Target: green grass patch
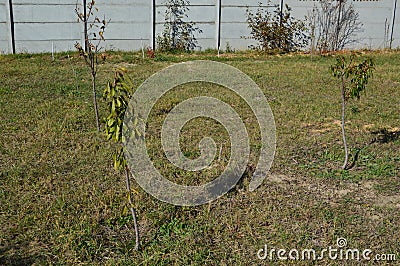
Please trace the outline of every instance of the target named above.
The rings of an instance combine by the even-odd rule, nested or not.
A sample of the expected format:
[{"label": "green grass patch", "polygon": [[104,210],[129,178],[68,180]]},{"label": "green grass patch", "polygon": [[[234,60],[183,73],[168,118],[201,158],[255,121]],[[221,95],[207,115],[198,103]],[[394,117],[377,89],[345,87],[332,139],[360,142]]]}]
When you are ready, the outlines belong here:
[{"label": "green grass patch", "polygon": [[[352,156],[360,149],[355,167],[348,171],[339,170],[344,156],[341,140],[340,121],[340,93],[337,82],[330,74],[329,67],[335,60],[333,56],[319,57],[300,54],[284,55],[265,55],[253,52],[216,55],[214,51],[184,55],[157,54],[155,59],[142,59],[141,53],[110,52],[99,69],[99,90],[111,79],[115,68],[125,67],[137,87],[154,73],[174,63],[191,60],[216,60],[236,67],[254,79],[266,96],[274,114],[277,128],[277,152],[270,174],[259,189],[251,193],[247,191],[251,170],[256,165],[260,147],[258,126],[250,108],[236,95],[221,87],[204,83],[193,83],[178,87],[166,94],[157,104],[150,117],[147,144],[154,164],[168,179],[185,185],[199,185],[212,180],[221,173],[229,160],[230,148],[227,132],[218,123],[205,119],[194,119],[183,128],[181,143],[185,155],[195,159],[199,154],[198,143],[204,136],[212,136],[221,151],[212,168],[204,170],[197,174],[180,170],[169,163],[161,149],[160,132],[162,123],[169,111],[183,100],[200,95],[216,97],[230,104],[244,121],[250,136],[251,152],[249,169],[237,187],[216,201],[204,206],[192,207],[177,207],[158,201],[146,193],[135,183],[135,203],[138,214],[141,238],[141,250],[133,253],[134,241],[133,223],[130,217],[120,215],[125,199],[124,175],[113,172],[112,163],[113,143],[105,141],[104,133],[96,133],[89,72],[82,61],[73,52],[57,54],[53,62],[49,54],[0,55],[0,66],[0,265],[52,264],[122,265],[269,265],[257,259],[257,251],[266,244],[277,249],[312,248],[319,250],[335,245],[338,237],[347,238],[349,248],[371,249],[376,253],[396,253],[399,261],[400,239],[398,233],[400,229],[400,151],[399,147],[400,53],[367,53],[376,61],[376,72],[360,101],[352,101],[348,109],[346,126]],[[100,116],[106,116],[106,102],[99,100]],[[322,261],[319,265],[342,262]],[[310,261],[298,262],[302,265],[309,265]]]}]

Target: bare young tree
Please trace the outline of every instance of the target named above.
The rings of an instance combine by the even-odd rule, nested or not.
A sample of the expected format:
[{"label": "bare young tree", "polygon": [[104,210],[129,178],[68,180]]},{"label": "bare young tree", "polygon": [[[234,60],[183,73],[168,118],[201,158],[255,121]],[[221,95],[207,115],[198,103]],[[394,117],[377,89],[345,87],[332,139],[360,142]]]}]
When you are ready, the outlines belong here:
[{"label": "bare young tree", "polygon": [[95,15],[95,10],[97,13],[98,9],[95,5],[95,1],[91,0],[86,5],[86,1],[84,1],[84,5],[81,11],[81,7],[77,3],[75,10],[79,22],[83,23],[84,27],[84,47],[78,42],[76,42],[75,47],[90,69],[90,73],[92,78],[93,100],[96,119],[97,130],[100,131],[100,121],[97,102],[96,79],[99,63],[98,61],[99,53],[102,49],[101,44],[102,41],[105,41],[104,34],[106,27],[111,20],[101,19]]},{"label": "bare young tree", "polygon": [[319,7],[314,7],[312,11],[308,16],[309,20],[314,23],[315,33],[315,45],[312,49],[316,48],[321,52],[342,50],[346,47],[357,42],[357,33],[361,31],[363,26],[359,19],[359,13],[355,10],[353,5],[345,0],[333,1],[335,0],[321,0]]}]

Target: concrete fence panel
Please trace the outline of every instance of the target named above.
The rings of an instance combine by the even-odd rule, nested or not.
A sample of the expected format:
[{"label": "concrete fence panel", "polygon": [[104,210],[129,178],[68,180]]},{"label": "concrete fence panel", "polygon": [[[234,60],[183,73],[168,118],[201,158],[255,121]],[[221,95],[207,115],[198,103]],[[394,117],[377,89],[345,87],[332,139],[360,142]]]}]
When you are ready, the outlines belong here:
[{"label": "concrete fence panel", "polygon": [[[77,4],[82,7],[84,0],[0,0],[0,52],[5,53],[64,51],[73,50],[75,41],[83,41],[83,26],[78,21],[74,10]],[[136,50],[155,46],[156,38],[163,33],[165,17],[165,0],[121,0],[117,1],[99,0],[95,2],[99,10],[96,16],[112,20],[105,32],[106,41],[104,45],[106,49],[121,50]],[[190,0],[188,15],[188,21],[193,21],[203,32],[195,35],[198,40],[198,49],[217,48],[225,49],[229,47],[237,49],[246,49],[255,42],[247,37],[251,34],[246,21],[246,8],[255,11],[259,5],[260,0]],[[363,28],[357,35],[357,42],[350,48],[369,48],[374,49],[391,47],[396,49],[400,44],[400,14],[398,10],[397,0],[386,0],[362,1],[348,0],[358,11]],[[292,8],[292,13],[296,18],[303,19],[307,16],[312,8],[320,5],[319,1],[309,0],[278,0],[266,1],[262,0],[262,6],[271,10],[286,4]]]}]

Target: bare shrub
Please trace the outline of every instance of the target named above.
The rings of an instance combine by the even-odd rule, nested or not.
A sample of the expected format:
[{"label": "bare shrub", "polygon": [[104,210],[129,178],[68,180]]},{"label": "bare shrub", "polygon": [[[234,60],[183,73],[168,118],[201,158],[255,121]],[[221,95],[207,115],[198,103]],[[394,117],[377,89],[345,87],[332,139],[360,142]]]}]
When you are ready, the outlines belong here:
[{"label": "bare shrub", "polygon": [[321,52],[332,51],[339,51],[357,42],[357,33],[361,31],[363,26],[359,19],[359,13],[355,10],[353,5],[345,0],[334,1],[332,0],[321,0],[319,7],[315,6],[311,12],[309,12],[308,19],[311,23],[311,27],[314,31],[311,35],[315,39],[311,41],[313,45],[312,49],[317,49]]}]

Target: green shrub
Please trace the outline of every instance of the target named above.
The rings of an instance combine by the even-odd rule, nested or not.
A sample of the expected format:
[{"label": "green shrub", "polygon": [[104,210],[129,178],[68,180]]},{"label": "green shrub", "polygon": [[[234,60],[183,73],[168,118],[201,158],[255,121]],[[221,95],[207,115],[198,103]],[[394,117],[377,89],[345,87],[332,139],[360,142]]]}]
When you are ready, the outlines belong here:
[{"label": "green shrub", "polygon": [[187,13],[189,9],[188,7],[189,1],[185,0],[167,0],[165,4],[166,6],[164,29],[163,33],[157,37],[157,44],[158,50],[166,52],[183,51],[191,51],[195,49],[197,45],[197,40],[195,37],[195,33],[202,33],[202,31],[196,26],[194,22],[190,22],[184,21],[188,17]]},{"label": "green shrub", "polygon": [[251,39],[258,41],[258,46],[257,48],[266,51],[290,52],[299,50],[307,46],[309,42],[308,29],[303,21],[296,19],[291,16],[291,8],[287,5],[285,5],[285,10],[282,10],[278,7],[272,12],[265,8],[262,8],[260,3],[260,6],[254,14],[248,7],[246,11],[248,24],[251,31]]}]

